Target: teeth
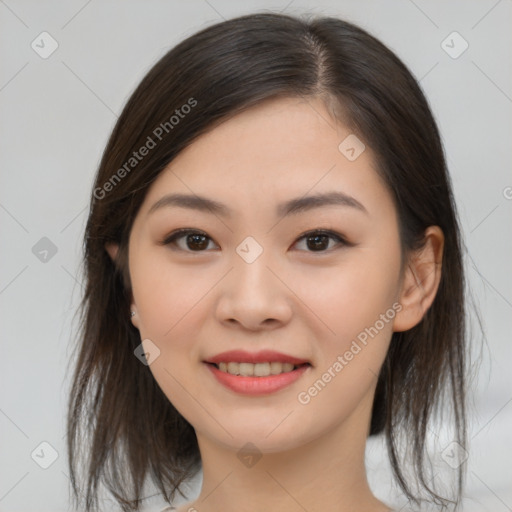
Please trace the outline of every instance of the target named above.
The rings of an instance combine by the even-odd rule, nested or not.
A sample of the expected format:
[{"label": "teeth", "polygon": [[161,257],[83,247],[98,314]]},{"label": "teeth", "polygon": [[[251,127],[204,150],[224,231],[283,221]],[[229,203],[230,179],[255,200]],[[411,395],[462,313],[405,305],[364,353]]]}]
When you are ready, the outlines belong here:
[{"label": "teeth", "polygon": [[283,373],[292,371],[294,369],[294,365],[290,363],[271,362],[259,363],[255,364],[251,363],[221,362],[217,365],[220,370],[234,375],[263,377],[271,375],[277,375]]}]

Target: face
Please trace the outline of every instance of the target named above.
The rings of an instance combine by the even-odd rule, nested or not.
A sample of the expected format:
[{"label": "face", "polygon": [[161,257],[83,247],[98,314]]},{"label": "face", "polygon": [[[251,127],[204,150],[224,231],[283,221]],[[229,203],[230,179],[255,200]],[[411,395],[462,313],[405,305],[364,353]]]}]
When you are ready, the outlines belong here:
[{"label": "face", "polygon": [[[236,450],[251,440],[262,452],[274,452],[300,446],[350,422],[367,429],[376,378],[390,344],[395,314],[399,311],[401,260],[397,216],[389,191],[377,174],[369,146],[354,160],[361,146],[339,146],[352,132],[346,127],[332,119],[321,100],[273,99],[232,118],[202,136],[181,152],[151,186],[133,225],[129,242],[129,273],[133,292],[134,322],[150,355],[150,369],[164,393],[199,435]],[[232,361],[227,370],[263,374],[285,372],[274,376],[232,376],[210,362],[221,353],[235,350],[249,353],[249,360],[239,354],[220,356],[220,361]],[[220,203],[224,209],[195,208],[192,201],[177,203],[168,198],[174,194],[198,196]],[[281,205],[312,196],[339,193],[337,203],[306,202],[288,210]],[[263,351],[278,352],[296,360],[280,366],[278,354],[260,354],[259,364],[235,364],[250,361],[250,357]]]}]

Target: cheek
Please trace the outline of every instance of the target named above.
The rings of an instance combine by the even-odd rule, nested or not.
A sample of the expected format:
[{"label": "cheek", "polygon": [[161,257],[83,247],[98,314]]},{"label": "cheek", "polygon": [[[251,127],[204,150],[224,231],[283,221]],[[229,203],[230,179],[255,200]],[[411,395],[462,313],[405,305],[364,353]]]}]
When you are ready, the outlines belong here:
[{"label": "cheek", "polygon": [[193,318],[194,312],[218,279],[206,270],[200,271],[191,267],[186,269],[179,268],[160,256],[153,258],[149,257],[141,258],[134,257],[130,267],[133,293],[140,321],[139,329],[142,337],[154,338],[163,341],[167,339],[176,339],[175,333],[186,325],[188,330],[194,326]]},{"label": "cheek", "polygon": [[[399,253],[387,254],[373,250],[360,251],[335,267],[325,268],[297,276],[295,282],[299,287],[298,295],[303,299],[305,306],[315,314],[316,322],[321,326],[322,338],[328,343],[324,349],[330,347],[335,350],[343,349],[360,334],[377,323],[378,331],[383,330],[386,336],[392,331],[392,320],[396,312],[392,307],[397,296],[400,266]],[[385,316],[383,326],[381,316]]]},{"label": "cheek", "polygon": [[[325,334],[317,338],[315,350],[318,363],[311,378],[304,382],[296,397],[303,435],[318,431],[318,418],[322,418],[324,426],[335,424],[349,417],[358,409],[369,409],[373,401],[373,389],[377,382],[377,377],[388,350],[392,332],[393,320],[399,307],[394,301],[398,266],[385,268],[381,266],[367,267],[368,262],[361,259],[361,268],[355,266],[333,273],[332,277],[309,305],[329,328],[325,330]],[[363,412],[358,427],[367,429]]]},{"label": "cheek", "polygon": [[158,356],[151,363],[149,368],[158,384],[169,400],[186,419],[195,423],[201,418],[202,409],[196,410],[192,397],[201,396],[201,387],[196,379],[200,356],[198,344],[193,341],[203,338],[202,327],[204,323],[204,316],[208,301],[207,295],[219,278],[210,270],[199,271],[198,267],[185,269],[170,265],[164,256],[141,252],[140,256],[135,253],[132,258],[130,267],[133,295],[137,310],[141,340],[150,340],[158,349]]}]

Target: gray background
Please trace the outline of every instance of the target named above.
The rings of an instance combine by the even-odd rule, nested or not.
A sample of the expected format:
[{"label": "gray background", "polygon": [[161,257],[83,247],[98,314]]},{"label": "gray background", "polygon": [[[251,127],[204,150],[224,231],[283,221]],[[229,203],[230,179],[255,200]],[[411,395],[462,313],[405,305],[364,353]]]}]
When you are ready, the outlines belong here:
[{"label": "gray background", "polygon": [[[512,291],[510,266],[512,249],[511,220],[512,45],[511,0],[452,1],[400,0],[386,1],[285,1],[239,2],[223,0],[163,1],[34,1],[0,0],[0,145],[1,164],[0,215],[2,246],[0,272],[1,339],[2,343],[0,401],[0,511],[68,511],[68,469],[66,463],[64,420],[70,374],[69,359],[73,345],[73,317],[81,295],[80,252],[92,179],[111,129],[130,93],[157,59],[183,38],[219,20],[262,9],[296,14],[307,12],[340,16],[367,29],[395,51],[420,81],[441,128],[465,238],[467,274],[487,337],[482,351],[478,329],[473,355],[476,363],[471,402],[470,451],[465,511],[512,511],[512,484],[510,427],[512,423],[511,348]],[[368,450],[369,479],[378,495],[385,498],[391,493],[379,441],[371,441]],[[40,33],[47,31],[59,46],[46,60],[30,47],[33,41],[42,48]],[[462,50],[463,40],[449,35],[456,30],[470,46],[457,59],[447,53]],[[451,440],[442,427],[434,435],[442,449]],[[159,500],[148,500],[148,510],[158,510]],[[52,448],[58,457],[46,470],[40,466],[51,462]],[[50,39],[44,39],[45,52],[50,48]]]}]

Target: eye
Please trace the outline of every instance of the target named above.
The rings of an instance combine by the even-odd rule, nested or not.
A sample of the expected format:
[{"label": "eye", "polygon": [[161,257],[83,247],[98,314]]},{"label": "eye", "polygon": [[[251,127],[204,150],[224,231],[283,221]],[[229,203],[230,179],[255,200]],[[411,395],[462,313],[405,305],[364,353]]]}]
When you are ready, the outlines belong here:
[{"label": "eye", "polygon": [[298,242],[305,240],[307,247],[312,250],[306,252],[329,252],[325,249],[329,246],[329,240],[335,240],[339,245],[344,246],[350,246],[354,245],[346,241],[344,237],[337,233],[331,231],[325,230],[315,230],[307,233],[301,236],[298,240]]},{"label": "eye", "polygon": [[[208,240],[212,239],[205,233],[197,230],[189,229],[179,229],[168,236],[162,243],[162,245],[174,245],[178,246],[178,250],[182,250],[188,252],[203,252],[208,246]],[[177,241],[185,238],[185,247],[179,245]]]},{"label": "eye", "polygon": [[[192,229],[179,229],[169,235],[166,239],[162,241],[162,245],[174,245],[180,250],[187,252],[203,252],[209,247],[209,241],[213,241],[207,234],[201,231]],[[338,245],[345,246],[351,246],[355,244],[349,243],[341,234],[328,230],[314,230],[306,233],[297,240],[296,244],[304,240],[308,249],[311,249],[305,252],[328,252],[329,242],[333,239]],[[183,244],[177,243],[185,239]]]}]

